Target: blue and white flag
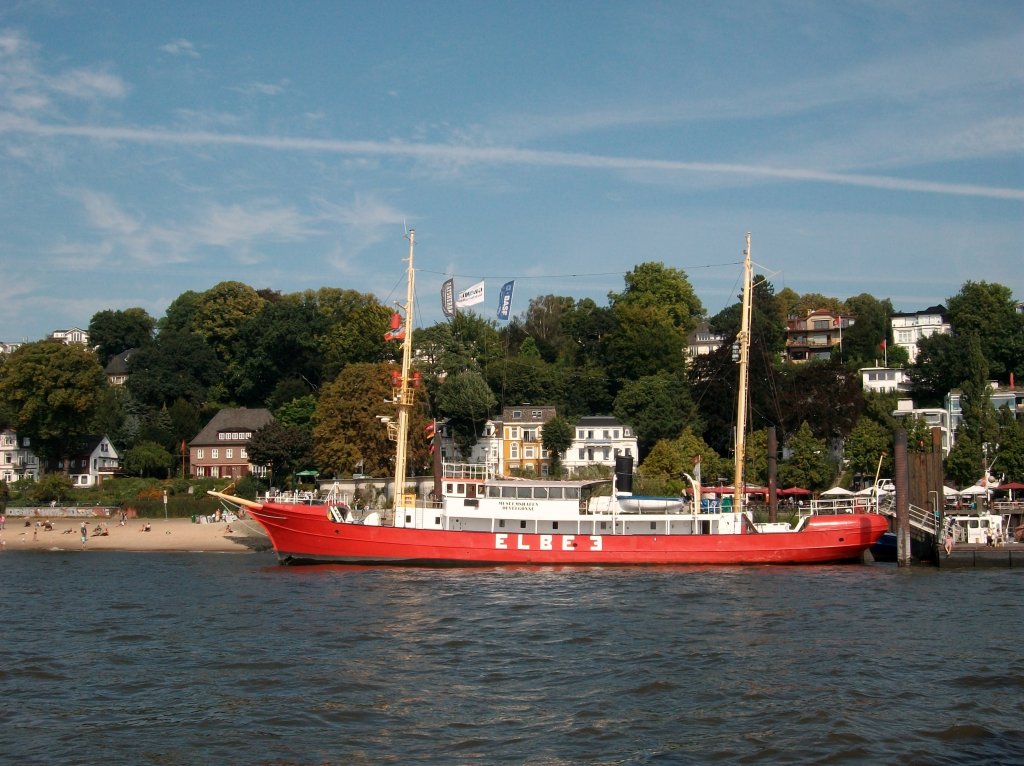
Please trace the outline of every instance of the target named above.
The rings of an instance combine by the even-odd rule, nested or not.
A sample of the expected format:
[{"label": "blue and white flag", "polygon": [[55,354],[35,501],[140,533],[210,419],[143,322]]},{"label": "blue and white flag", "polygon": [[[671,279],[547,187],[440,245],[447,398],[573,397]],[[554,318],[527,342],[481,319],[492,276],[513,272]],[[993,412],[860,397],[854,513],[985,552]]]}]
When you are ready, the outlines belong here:
[{"label": "blue and white flag", "polygon": [[456,303],[456,307],[463,308],[484,302],[485,298],[484,292],[485,288],[485,282],[481,281],[459,293]]},{"label": "blue and white flag", "polygon": [[499,320],[506,321],[509,319],[510,315],[512,299],[514,287],[514,279],[504,284],[501,289],[499,296],[497,316]]}]

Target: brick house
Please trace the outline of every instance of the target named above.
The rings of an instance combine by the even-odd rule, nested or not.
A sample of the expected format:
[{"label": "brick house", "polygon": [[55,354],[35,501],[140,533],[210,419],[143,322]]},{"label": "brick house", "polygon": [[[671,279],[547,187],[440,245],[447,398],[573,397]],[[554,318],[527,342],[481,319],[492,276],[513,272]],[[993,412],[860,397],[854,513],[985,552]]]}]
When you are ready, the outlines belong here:
[{"label": "brick house", "polygon": [[190,474],[193,478],[211,477],[216,478],[240,478],[255,472],[249,462],[246,448],[254,432],[272,421],[273,417],[268,409],[230,408],[219,411],[189,444]]}]

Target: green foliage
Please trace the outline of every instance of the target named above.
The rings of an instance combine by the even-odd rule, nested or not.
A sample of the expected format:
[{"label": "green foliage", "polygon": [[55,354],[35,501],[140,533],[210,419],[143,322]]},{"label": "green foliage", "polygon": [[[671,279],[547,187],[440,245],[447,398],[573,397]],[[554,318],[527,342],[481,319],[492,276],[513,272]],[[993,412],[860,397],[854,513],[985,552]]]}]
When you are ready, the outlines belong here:
[{"label": "green foliage", "polygon": [[856,474],[873,477],[878,469],[879,460],[884,455],[882,466],[882,476],[892,476],[892,457],[893,453],[892,438],[892,430],[888,429],[866,415],[862,415],[844,444],[844,456],[851,471]]},{"label": "green foliage", "polygon": [[244,326],[261,312],[266,302],[254,289],[240,282],[234,281],[225,281],[216,285],[200,295],[195,304],[194,326],[193,330],[215,354],[218,359],[225,364],[232,362],[235,357],[235,341]]},{"label": "green foliage", "polygon": [[479,373],[469,371],[465,371],[448,377],[438,390],[437,401],[437,410],[440,416],[447,419],[447,425],[457,447],[463,454],[475,444],[482,428],[497,403],[493,393]]},{"label": "green foliage", "polygon": [[297,472],[309,468],[312,455],[312,437],[309,430],[296,426],[286,425],[276,421],[271,421],[254,432],[247,448],[249,459],[252,464],[270,468],[273,483],[281,486]]},{"label": "green foliage", "polygon": [[609,299],[614,310],[628,306],[643,309],[650,309],[667,320],[683,337],[692,330],[704,315],[704,309],[684,271],[668,267],[658,262],[645,262],[638,265],[625,275],[625,289],[620,293],[609,293]]},{"label": "green foliage", "polygon": [[16,414],[14,425],[20,437],[29,437],[34,452],[45,460],[55,461],[66,457],[79,438],[87,433],[107,386],[103,372],[93,352],[81,346],[42,341],[23,345],[7,356],[0,368],[0,401],[6,401]]},{"label": "green foliage", "polygon": [[[889,338],[890,330],[890,320],[893,310],[891,302],[887,299],[881,301],[868,294],[861,294],[846,300],[846,311],[855,317],[854,324],[842,330],[842,361],[854,368],[875,365],[882,355],[880,344]],[[898,346],[888,343],[892,352],[897,349],[906,352]]]},{"label": "green foliage", "polygon": [[173,471],[175,460],[171,453],[158,443],[150,441],[142,441],[126,453],[122,465],[127,474],[143,477],[166,478]]},{"label": "green foliage", "polygon": [[982,446],[971,438],[969,434],[958,432],[956,440],[944,462],[944,472],[946,477],[954,481],[956,485],[962,488],[972,485],[982,478],[984,458]]},{"label": "green foliage", "polygon": [[680,495],[690,487],[686,474],[696,478],[696,461],[700,458],[701,481],[703,485],[713,484],[717,478],[729,472],[729,462],[723,459],[690,427],[686,427],[676,439],[660,439],[651,449],[638,469],[645,493],[657,494]]},{"label": "green foliage", "polygon": [[694,426],[698,421],[697,410],[691,398],[688,384],[684,378],[661,373],[625,383],[615,400],[613,414],[622,422],[630,425],[638,436],[639,457],[642,461],[656,442],[660,440],[677,438],[686,426]]},{"label": "green foliage", "polygon": [[798,429],[789,439],[788,446],[790,457],[781,463],[778,470],[779,479],[783,486],[798,486],[814,490],[825,490],[831,485],[837,474],[836,468],[829,460],[825,439],[816,438],[807,422],[803,422]]},{"label": "green foliage", "polygon": [[91,319],[88,329],[90,343],[94,346],[101,365],[106,365],[111,357],[128,350],[141,347],[152,341],[156,322],[144,309],[135,307],[122,310],[104,310],[97,313]]},{"label": "green foliage", "polygon": [[1016,417],[1006,408],[1002,408],[999,413],[999,426],[998,447],[996,453],[994,473],[1003,475],[1007,481],[1024,482],[1024,417]]},{"label": "green foliage", "polygon": [[206,401],[212,387],[220,382],[225,368],[212,349],[196,334],[171,329],[162,331],[152,344],[142,348],[130,357],[128,362],[129,376],[126,386],[134,398],[151,407],[160,407],[181,398],[195,406],[200,406]]},{"label": "green foliage", "polygon": [[562,458],[573,442],[575,429],[572,423],[564,417],[556,416],[544,424],[542,431],[542,447],[551,454],[551,469],[553,475],[559,475]]},{"label": "green foliage", "polygon": [[0,480],[0,512],[6,511],[7,503],[10,498],[10,489],[7,482],[4,480]]},{"label": "green foliage", "polygon": [[273,413],[278,421],[285,425],[299,427],[311,430],[316,408],[316,398],[311,394],[306,395],[289,401],[279,406]]},{"label": "green foliage", "polygon": [[29,497],[39,503],[48,503],[52,501],[59,503],[71,497],[74,490],[70,480],[66,475],[59,473],[49,473],[42,476],[29,490]]},{"label": "green foliage", "polygon": [[998,379],[1006,382],[1011,371],[1020,377],[1024,370],[1024,315],[1017,313],[1016,304],[1011,289],[1003,285],[994,283],[967,281],[959,292],[948,300],[948,315],[955,335],[964,340],[975,334],[980,344],[980,355],[984,368],[983,376],[987,379]]}]

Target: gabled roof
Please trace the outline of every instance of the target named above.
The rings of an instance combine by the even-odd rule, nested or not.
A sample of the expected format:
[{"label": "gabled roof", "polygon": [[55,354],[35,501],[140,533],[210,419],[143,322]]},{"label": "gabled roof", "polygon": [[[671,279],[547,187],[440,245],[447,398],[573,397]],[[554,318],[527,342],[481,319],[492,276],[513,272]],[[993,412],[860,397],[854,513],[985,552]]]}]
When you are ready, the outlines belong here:
[{"label": "gabled roof", "polygon": [[[236,432],[253,432],[272,421],[273,416],[268,408],[226,408],[219,411],[197,435],[191,440],[190,445],[199,446],[222,444],[226,441],[219,438],[218,434],[225,431]],[[243,438],[239,443],[247,441]]]},{"label": "gabled roof", "polygon": [[[69,457],[74,460],[85,459],[89,458],[107,436],[104,435],[86,435],[81,437],[71,448]],[[111,442],[111,458],[118,458],[116,451]]]},{"label": "gabled roof", "polygon": [[939,304],[919,311],[909,312],[893,312],[892,317],[908,317],[924,315],[941,315],[944,319],[947,314],[947,308],[943,305]]},{"label": "gabled roof", "polygon": [[110,357],[104,371],[108,376],[115,375],[127,375],[128,371],[128,358],[137,351],[137,347],[121,352],[121,353]]}]

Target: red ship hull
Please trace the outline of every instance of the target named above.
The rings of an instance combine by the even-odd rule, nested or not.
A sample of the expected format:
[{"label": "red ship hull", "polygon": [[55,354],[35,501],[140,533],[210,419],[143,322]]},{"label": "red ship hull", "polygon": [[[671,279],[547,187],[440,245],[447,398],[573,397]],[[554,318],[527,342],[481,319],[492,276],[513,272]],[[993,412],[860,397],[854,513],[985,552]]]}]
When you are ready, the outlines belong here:
[{"label": "red ship hull", "polygon": [[886,519],[870,513],[811,517],[800,531],[709,535],[519,534],[418,529],[336,522],[328,518],[326,506],[266,503],[258,507],[248,506],[249,513],[265,528],[282,563],[344,563],[440,566],[515,565],[697,565],[812,564],[857,560],[888,529]]}]

